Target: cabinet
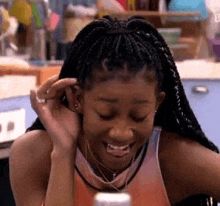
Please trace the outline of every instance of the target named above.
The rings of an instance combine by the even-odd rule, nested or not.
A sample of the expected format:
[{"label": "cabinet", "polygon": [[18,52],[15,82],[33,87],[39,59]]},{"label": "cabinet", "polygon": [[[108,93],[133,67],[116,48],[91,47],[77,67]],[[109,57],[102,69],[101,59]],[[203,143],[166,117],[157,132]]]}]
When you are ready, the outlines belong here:
[{"label": "cabinet", "polygon": [[[9,140],[9,142],[2,142],[2,144],[0,140],[0,186],[1,190],[0,195],[0,200],[1,206],[15,206],[15,203],[13,195],[11,189],[9,177],[9,163],[8,156],[10,151],[10,147],[13,141]],[[4,114],[7,118],[7,112],[11,112],[10,111],[15,113],[16,111],[20,112],[21,111],[23,113],[19,113],[19,115],[24,113],[23,110],[25,110],[25,115],[26,116],[22,118],[25,119],[25,128],[22,128],[22,132],[23,131],[29,127],[35,119],[36,115],[32,108],[31,108],[29,96],[22,96],[18,97],[8,98],[6,99],[0,100],[0,113],[2,118]],[[19,116],[19,120],[16,116],[15,118],[17,119],[13,119],[13,116],[10,115],[10,119],[15,121],[15,125],[17,121],[22,121],[21,116]],[[4,118],[4,122],[5,120],[6,118]],[[16,129],[16,125],[15,126]]]},{"label": "cabinet", "polygon": [[29,95],[25,96],[24,96],[9,98],[1,100],[0,101],[0,112],[14,111],[22,109],[26,110],[25,111],[25,129],[27,129],[32,124],[36,117],[36,113],[34,111],[31,106],[30,99]]},{"label": "cabinet", "polygon": [[[15,139],[19,136],[24,133],[26,129],[32,125],[37,116],[33,109],[32,109],[29,96],[21,96],[19,97],[15,97],[1,100],[0,103],[0,117],[5,119],[0,121],[0,126],[2,127],[0,137],[0,159],[7,158],[9,155],[10,151],[10,147],[14,139]],[[13,123],[13,130],[11,131],[5,131],[8,126],[8,122]]]},{"label": "cabinet", "polygon": [[181,62],[175,62],[180,75],[186,95],[188,99],[189,103],[197,118],[206,136],[220,148],[220,140],[219,136],[220,130],[219,131],[220,113],[220,109],[219,105],[220,99],[220,64],[214,62],[210,60],[189,60]]},{"label": "cabinet", "polygon": [[189,101],[190,105],[194,112],[205,134],[212,142],[216,144],[220,150],[220,132],[219,128],[220,118],[220,109],[219,105],[220,99],[220,79],[213,80],[205,79],[183,79],[182,81],[185,91],[187,97]]}]

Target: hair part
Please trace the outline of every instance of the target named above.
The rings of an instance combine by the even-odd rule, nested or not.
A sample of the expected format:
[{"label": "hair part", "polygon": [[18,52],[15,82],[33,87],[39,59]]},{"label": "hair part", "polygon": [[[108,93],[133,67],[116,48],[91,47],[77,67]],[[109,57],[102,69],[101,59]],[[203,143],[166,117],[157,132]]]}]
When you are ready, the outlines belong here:
[{"label": "hair part", "polygon": [[85,90],[91,90],[95,84],[105,82],[112,80],[118,80],[124,83],[130,82],[133,79],[137,78],[141,78],[150,83],[155,83],[157,84],[156,91],[159,92],[159,88],[157,78],[156,72],[145,65],[143,66],[142,64],[136,66],[136,69],[133,69],[127,62],[122,65],[118,65],[112,66],[115,64],[106,59],[100,64],[95,66],[90,77],[87,80],[85,84]]}]

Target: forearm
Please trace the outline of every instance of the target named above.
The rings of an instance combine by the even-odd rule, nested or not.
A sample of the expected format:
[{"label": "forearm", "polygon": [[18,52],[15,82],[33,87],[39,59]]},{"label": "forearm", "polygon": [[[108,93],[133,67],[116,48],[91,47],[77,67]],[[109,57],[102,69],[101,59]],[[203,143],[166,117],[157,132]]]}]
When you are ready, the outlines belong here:
[{"label": "forearm", "polygon": [[69,152],[65,152],[59,151],[55,149],[53,151],[51,154],[51,169],[46,196],[45,202],[45,206],[73,206],[74,194],[74,169],[76,152],[76,148],[74,148],[73,151]]}]

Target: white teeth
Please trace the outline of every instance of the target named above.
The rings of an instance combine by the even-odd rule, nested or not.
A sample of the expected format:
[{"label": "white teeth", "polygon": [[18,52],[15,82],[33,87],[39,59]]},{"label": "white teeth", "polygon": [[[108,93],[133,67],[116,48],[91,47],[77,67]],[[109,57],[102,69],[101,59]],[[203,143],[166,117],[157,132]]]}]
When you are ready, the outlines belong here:
[{"label": "white teeth", "polygon": [[115,149],[122,150],[123,150],[129,147],[129,145],[121,146],[122,147],[112,145],[110,144],[107,145],[112,149],[113,149],[117,150]]},{"label": "white teeth", "polygon": [[107,153],[111,154],[113,156],[117,157],[121,157],[129,153],[130,153],[131,149],[130,145],[121,146],[121,147],[109,144],[107,144],[107,148],[106,149]]}]

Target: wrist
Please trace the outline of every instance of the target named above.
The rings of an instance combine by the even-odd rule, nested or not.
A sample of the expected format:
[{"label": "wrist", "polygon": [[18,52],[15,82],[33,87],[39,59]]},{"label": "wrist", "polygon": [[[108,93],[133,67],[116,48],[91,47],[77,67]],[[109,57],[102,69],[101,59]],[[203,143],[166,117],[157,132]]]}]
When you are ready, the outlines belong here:
[{"label": "wrist", "polygon": [[76,154],[76,146],[77,148],[76,144],[74,145],[72,145],[67,147],[53,146],[53,149],[51,153],[51,157],[54,158],[60,157],[61,159],[62,157],[66,158],[70,157],[71,158],[75,156]]}]

